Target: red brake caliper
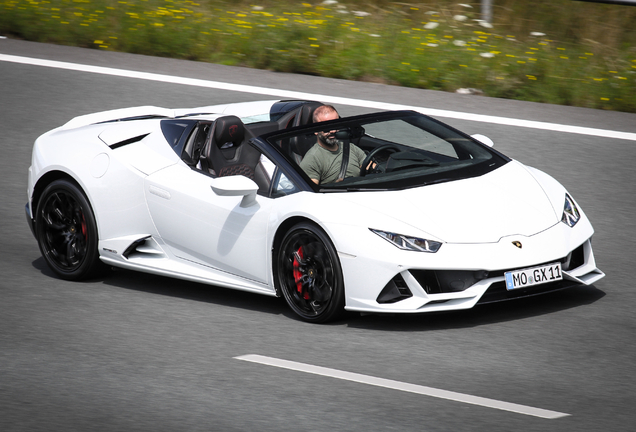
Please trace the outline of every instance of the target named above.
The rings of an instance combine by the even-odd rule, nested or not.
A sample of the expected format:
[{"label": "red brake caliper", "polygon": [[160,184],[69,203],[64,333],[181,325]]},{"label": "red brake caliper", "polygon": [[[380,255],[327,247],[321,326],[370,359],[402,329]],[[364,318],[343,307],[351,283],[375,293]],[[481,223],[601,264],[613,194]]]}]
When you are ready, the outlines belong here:
[{"label": "red brake caliper", "polygon": [[87,234],[87,228],[85,219],[83,214],[82,213],[81,230],[83,235],[86,240]]},{"label": "red brake caliper", "polygon": [[[295,255],[293,265],[293,274],[297,289],[298,292],[303,295],[304,299],[309,300],[309,295],[307,292],[303,293],[302,282],[303,273],[300,270],[300,264]],[[301,245],[297,252],[298,255],[302,260],[303,256],[303,249]]]}]

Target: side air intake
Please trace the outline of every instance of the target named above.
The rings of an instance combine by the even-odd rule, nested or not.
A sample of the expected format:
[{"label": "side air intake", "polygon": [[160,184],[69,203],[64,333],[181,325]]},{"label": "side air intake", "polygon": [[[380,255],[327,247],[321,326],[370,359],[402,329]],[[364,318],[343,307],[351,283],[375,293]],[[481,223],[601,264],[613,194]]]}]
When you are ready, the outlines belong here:
[{"label": "side air intake", "polygon": [[127,259],[142,258],[164,258],[165,256],[164,252],[151,236],[146,236],[135,241],[129,245],[122,255]]}]

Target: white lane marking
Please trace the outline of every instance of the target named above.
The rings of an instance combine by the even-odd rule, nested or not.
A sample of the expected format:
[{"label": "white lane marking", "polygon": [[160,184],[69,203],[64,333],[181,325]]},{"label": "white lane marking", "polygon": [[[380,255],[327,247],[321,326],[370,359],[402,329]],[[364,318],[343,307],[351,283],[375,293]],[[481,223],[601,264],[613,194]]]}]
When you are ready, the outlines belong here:
[{"label": "white lane marking", "polygon": [[258,355],[251,354],[235,357],[236,359],[287,369],[319,375],[402,391],[476,405],[548,419],[554,419],[569,416],[569,414],[500,401],[496,400],[443,390],[386,379],[317,366],[280,359]]},{"label": "white lane marking", "polygon": [[277,89],[174,76],[112,68],[95,66],[9,55],[0,54],[0,61],[33,65],[107,75],[185,85],[247,93],[272,96],[278,98],[285,98],[307,100],[318,100],[325,103],[338,104],[383,110],[412,110],[435,117],[440,117],[520,127],[617,139],[636,141],[636,133],[624,132],[535,121],[524,120],[504,117],[475,114],[390,103],[372,101]]}]

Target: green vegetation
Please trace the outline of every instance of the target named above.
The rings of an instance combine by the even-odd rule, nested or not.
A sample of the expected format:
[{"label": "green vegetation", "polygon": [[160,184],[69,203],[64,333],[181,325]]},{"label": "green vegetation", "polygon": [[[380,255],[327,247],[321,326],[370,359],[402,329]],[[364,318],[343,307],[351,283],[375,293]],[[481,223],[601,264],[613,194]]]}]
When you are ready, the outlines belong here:
[{"label": "green vegetation", "polygon": [[178,58],[265,69],[449,91],[472,87],[489,96],[622,111],[636,112],[636,7],[563,0],[538,1],[516,0],[493,0],[493,24],[480,21],[480,1],[462,4],[441,0],[410,3],[381,0],[335,2],[330,0],[316,2],[181,0],[0,0],[0,34],[29,40]]}]

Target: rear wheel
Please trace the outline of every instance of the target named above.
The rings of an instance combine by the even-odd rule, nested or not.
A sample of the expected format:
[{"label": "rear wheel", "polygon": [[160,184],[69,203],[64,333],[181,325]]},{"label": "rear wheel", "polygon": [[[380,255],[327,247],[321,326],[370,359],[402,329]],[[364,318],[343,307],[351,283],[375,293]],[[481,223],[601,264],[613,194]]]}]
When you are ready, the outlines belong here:
[{"label": "rear wheel", "polygon": [[47,264],[58,277],[68,280],[82,280],[96,275],[105,267],[99,259],[97,227],[92,209],[85,195],[77,185],[67,180],[56,180],[45,188],[38,203],[36,212],[36,235],[40,250]]},{"label": "rear wheel", "polygon": [[333,319],[342,313],[344,305],[344,285],[340,263],[335,248],[326,234],[318,227],[309,223],[300,223],[291,228],[286,234],[277,253],[277,282],[287,303],[294,312],[302,319],[309,322],[322,323]]}]

